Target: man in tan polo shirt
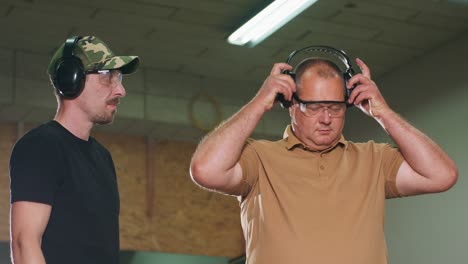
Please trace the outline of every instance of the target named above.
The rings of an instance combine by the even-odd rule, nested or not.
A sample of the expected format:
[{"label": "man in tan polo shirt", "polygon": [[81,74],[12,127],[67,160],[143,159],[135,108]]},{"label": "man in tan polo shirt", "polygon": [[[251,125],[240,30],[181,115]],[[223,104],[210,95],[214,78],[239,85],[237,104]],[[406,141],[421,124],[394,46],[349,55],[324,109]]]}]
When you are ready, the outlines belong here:
[{"label": "man in tan polo shirt", "polygon": [[[296,83],[289,75],[281,74],[282,70],[293,70],[290,65],[283,63],[275,64],[256,96],[238,112],[207,136],[199,145],[193,156],[190,169],[193,181],[206,188],[239,197],[241,209],[241,220],[246,242],[247,264],[317,263],[380,264],[388,263],[384,229],[384,198],[390,198],[446,191],[454,185],[458,176],[458,171],[452,159],[432,140],[405,121],[388,106],[371,77],[370,70],[360,59],[355,59],[362,72],[353,76],[347,83],[346,88],[355,87],[346,102],[342,75],[338,67],[331,62],[323,59],[310,59],[300,64],[296,69]],[[347,103],[356,105],[365,113],[373,118],[386,130],[398,148],[373,142],[357,143],[346,141],[342,135]],[[283,139],[278,141],[256,140],[248,139],[264,114],[272,108],[278,93],[293,103],[289,109],[292,124],[286,128]]]}]

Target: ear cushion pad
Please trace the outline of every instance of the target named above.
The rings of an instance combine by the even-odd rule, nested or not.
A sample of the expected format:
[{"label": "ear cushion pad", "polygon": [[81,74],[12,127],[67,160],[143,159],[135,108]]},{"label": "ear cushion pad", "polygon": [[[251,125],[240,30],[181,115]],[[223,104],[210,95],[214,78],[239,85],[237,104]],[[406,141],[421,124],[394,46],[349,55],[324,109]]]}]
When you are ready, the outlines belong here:
[{"label": "ear cushion pad", "polygon": [[56,67],[54,79],[54,86],[59,90],[60,94],[67,98],[73,98],[78,96],[81,92],[84,87],[85,79],[85,74],[83,65],[80,59],[74,56],[70,56],[72,57],[67,57],[62,60],[57,62]]}]

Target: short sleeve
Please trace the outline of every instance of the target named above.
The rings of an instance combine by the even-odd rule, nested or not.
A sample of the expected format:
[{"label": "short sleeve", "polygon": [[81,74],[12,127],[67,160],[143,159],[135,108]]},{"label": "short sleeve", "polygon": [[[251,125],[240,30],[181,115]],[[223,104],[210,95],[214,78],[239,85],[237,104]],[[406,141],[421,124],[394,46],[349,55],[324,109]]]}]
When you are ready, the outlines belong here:
[{"label": "short sleeve", "polygon": [[41,136],[37,134],[27,134],[15,144],[10,159],[10,179],[11,203],[18,201],[28,201],[48,204],[53,205],[55,193],[63,182],[64,169],[64,158],[60,157],[60,153],[57,145],[49,138]]},{"label": "short sleeve", "polygon": [[258,179],[259,169],[259,158],[257,153],[252,145],[254,141],[250,139],[245,143],[239,162],[242,169],[242,177],[243,177],[241,185],[236,189],[236,193],[243,197],[247,196],[251,189]]},{"label": "short sleeve", "polygon": [[396,177],[399,169],[404,159],[402,155],[398,149],[390,146],[386,143],[383,148],[382,159],[382,169],[385,176],[385,190],[386,198],[390,198],[401,197],[401,196],[397,189],[396,184]]}]

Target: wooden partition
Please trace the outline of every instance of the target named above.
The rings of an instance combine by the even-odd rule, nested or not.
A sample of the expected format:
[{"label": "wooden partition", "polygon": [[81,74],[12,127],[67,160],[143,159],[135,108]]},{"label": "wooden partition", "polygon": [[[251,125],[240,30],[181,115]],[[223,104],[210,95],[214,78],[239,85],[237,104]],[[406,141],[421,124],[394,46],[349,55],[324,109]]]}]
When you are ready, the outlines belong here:
[{"label": "wooden partition", "polygon": [[[240,225],[239,214],[239,205],[235,198],[205,191],[196,186],[191,180],[189,174],[189,164],[191,156],[196,147],[195,143],[188,142],[161,140],[136,136],[111,134],[99,132],[93,135],[111,151],[116,168],[119,185],[121,204],[120,224],[121,244],[122,249],[131,250],[154,251],[187,254],[235,257],[244,253],[244,241]],[[0,240],[9,240],[8,226],[9,190],[8,161],[12,146],[16,140],[18,132],[17,124],[0,123]]]},{"label": "wooden partition", "polygon": [[12,123],[6,123],[4,124],[0,124],[0,240],[4,241],[9,240],[9,212],[10,204],[9,181],[9,159],[12,148],[17,136],[17,126]]}]

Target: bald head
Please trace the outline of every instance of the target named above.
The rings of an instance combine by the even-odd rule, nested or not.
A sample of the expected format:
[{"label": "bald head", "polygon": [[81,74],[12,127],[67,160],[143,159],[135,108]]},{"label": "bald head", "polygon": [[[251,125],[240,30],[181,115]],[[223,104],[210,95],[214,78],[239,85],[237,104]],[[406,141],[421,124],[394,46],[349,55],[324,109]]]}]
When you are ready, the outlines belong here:
[{"label": "bald head", "polygon": [[339,67],[334,63],[328,60],[319,58],[309,58],[304,60],[298,64],[295,70],[296,76],[296,81],[298,92],[301,88],[301,80],[302,76],[306,73],[313,74],[325,79],[334,78],[339,78],[343,79],[342,73]]}]

